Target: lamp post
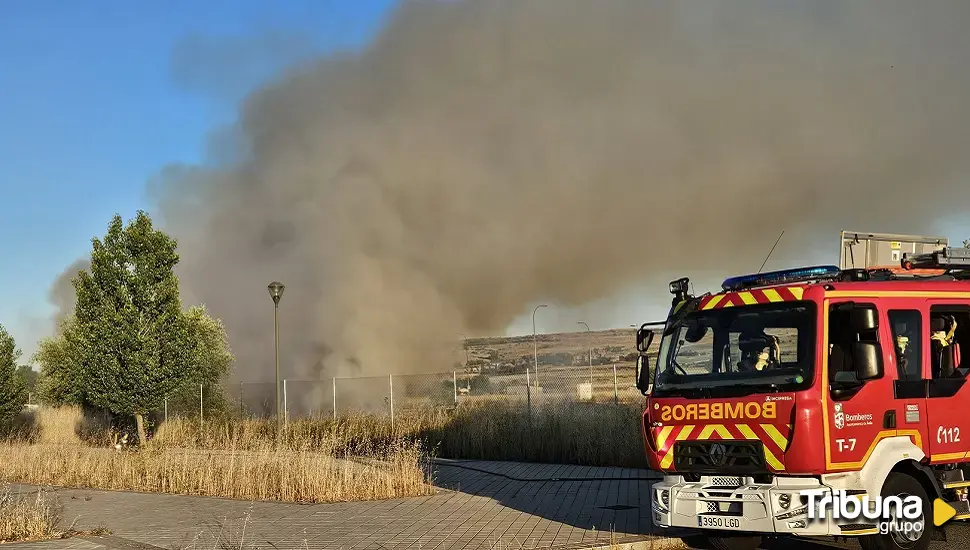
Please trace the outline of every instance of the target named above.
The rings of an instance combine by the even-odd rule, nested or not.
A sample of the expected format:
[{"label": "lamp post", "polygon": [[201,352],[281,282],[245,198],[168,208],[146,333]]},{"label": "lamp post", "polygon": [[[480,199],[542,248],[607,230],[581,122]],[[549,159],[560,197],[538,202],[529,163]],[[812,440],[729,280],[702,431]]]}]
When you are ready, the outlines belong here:
[{"label": "lamp post", "polygon": [[280,399],[280,379],[279,356],[279,341],[278,318],[278,305],[285,288],[282,283],[275,281],[268,285],[268,291],[274,303],[274,319],[275,341],[275,354],[276,384],[275,389],[276,413],[277,421],[281,420]]},{"label": "lamp post", "polygon": [[535,386],[538,390],[538,370],[537,349],[536,328],[535,321],[535,317],[536,311],[540,308],[544,308],[548,306],[545,304],[540,304],[534,308],[532,317],[533,325],[534,354],[534,361],[536,377]]},{"label": "lamp post", "polygon": [[591,333],[590,328],[586,322],[581,321],[577,323],[585,326],[588,336],[589,359],[590,379],[590,385],[592,389],[593,377],[593,372],[591,354]]}]

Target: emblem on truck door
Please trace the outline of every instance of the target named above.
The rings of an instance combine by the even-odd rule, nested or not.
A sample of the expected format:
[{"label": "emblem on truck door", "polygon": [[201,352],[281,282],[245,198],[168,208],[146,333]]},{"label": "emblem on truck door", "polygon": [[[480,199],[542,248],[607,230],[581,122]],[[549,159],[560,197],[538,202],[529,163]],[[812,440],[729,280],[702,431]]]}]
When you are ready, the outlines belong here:
[{"label": "emblem on truck door", "polygon": [[842,408],[842,404],[835,404],[835,416],[834,420],[836,428],[840,430],[844,428],[845,422],[844,414]]}]

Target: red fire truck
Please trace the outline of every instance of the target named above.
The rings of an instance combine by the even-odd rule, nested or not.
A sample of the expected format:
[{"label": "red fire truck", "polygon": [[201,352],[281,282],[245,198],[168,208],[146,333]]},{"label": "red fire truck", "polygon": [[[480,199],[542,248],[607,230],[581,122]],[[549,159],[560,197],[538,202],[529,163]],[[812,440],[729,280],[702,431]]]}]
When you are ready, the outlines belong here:
[{"label": "red fire truck", "polygon": [[[733,277],[723,281],[721,292],[692,296],[687,277],[670,283],[673,303],[663,327],[653,373],[648,367],[647,354],[655,333],[644,324],[637,332],[638,363],[637,386],[647,396],[642,428],[649,464],[665,476],[651,488],[652,522],[718,548],[755,548],[765,536],[858,537],[864,548],[926,549],[932,540],[945,540],[945,526],[934,526],[933,507],[940,498],[955,510],[954,520],[970,519],[967,490],[970,485],[970,296],[970,249],[946,247],[928,253],[901,252],[896,266],[819,266]],[[890,496],[918,496],[923,502],[923,528],[917,532],[884,528],[902,519],[811,519],[804,491],[813,490],[873,501]]]}]

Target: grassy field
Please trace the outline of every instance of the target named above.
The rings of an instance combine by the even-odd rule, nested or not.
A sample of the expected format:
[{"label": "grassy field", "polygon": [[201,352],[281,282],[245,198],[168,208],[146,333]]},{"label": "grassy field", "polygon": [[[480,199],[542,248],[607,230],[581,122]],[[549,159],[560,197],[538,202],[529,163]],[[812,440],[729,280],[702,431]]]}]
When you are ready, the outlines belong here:
[{"label": "grassy field", "polygon": [[327,502],[382,499],[432,494],[426,467],[427,456],[419,441],[394,438],[374,442],[358,437],[351,445],[340,431],[294,431],[275,435],[270,426],[250,426],[245,424],[206,425],[208,431],[191,430],[185,422],[175,421],[163,426],[145,449],[112,448],[110,433],[85,420],[78,409],[39,410],[35,418],[27,421],[0,446],[0,481],[59,486],[127,490],[250,499],[307,502]]},{"label": "grassy field", "polygon": [[429,465],[433,457],[525,461],[606,466],[646,467],[640,428],[642,405],[581,403],[534,407],[531,416],[526,408],[505,403],[489,403],[446,409],[403,410],[392,425],[388,416],[378,414],[293,420],[280,430],[273,421],[245,419],[200,422],[175,418],[160,426],[145,448],[136,450],[119,445],[101,420],[86,418],[76,409],[40,409],[0,445],[0,481],[45,485],[201,495],[248,499],[305,502],[327,502],[381,499],[431,494],[434,490]]}]

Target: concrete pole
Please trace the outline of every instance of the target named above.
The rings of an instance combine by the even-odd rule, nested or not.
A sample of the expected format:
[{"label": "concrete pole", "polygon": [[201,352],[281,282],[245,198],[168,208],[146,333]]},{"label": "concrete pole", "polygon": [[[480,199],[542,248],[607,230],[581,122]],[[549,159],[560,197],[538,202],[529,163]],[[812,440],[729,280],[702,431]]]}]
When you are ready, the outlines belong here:
[{"label": "concrete pole", "polygon": [[390,407],[390,418],[392,434],[394,429],[394,407],[393,384],[393,375],[389,374]]},{"label": "concrete pole", "polygon": [[583,321],[577,323],[585,326],[588,336],[588,356],[590,376],[590,382],[591,390],[592,392],[593,378],[593,372],[591,352],[591,332],[589,327],[587,323]]},{"label": "concrete pole", "polygon": [[535,320],[535,316],[536,312],[539,308],[543,308],[548,306],[545,304],[540,304],[534,308],[532,317],[533,325],[534,354],[535,378],[536,390],[539,387],[538,382],[538,371],[537,348],[536,325]]}]

